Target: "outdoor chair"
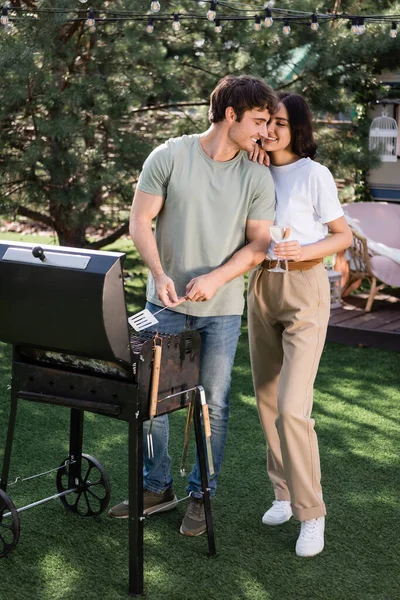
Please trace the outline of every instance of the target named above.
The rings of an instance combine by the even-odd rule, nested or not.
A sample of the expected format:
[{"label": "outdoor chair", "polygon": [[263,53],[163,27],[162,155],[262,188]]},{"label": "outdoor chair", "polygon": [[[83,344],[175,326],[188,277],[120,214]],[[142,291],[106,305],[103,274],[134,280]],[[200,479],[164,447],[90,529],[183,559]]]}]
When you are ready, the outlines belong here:
[{"label": "outdoor chair", "polygon": [[361,202],[343,206],[346,218],[353,232],[353,245],[348,249],[349,269],[349,277],[343,289],[343,294],[356,281],[366,279],[370,282],[370,290],[365,309],[366,313],[371,310],[376,293],[386,285],[400,287],[400,205],[387,203]]}]

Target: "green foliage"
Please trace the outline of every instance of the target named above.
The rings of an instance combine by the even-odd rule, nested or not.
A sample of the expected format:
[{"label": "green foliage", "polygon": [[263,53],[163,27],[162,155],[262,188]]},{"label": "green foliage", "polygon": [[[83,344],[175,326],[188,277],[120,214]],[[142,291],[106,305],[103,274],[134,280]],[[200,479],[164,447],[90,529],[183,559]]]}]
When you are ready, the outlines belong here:
[{"label": "green foliage", "polygon": [[[368,170],[376,160],[367,150],[368,108],[380,93],[379,74],[384,70],[397,70],[400,64],[400,37],[390,40],[387,25],[369,24],[365,35],[356,36],[349,33],[344,22],[324,23],[316,34],[305,24],[293,24],[290,37],[282,36],[280,22],[256,34],[252,22],[224,22],[220,35],[207,20],[182,20],[181,32],[173,34],[170,22],[156,22],[153,35],[146,34],[144,21],[98,23],[95,33],[90,33],[84,22],[65,23],[63,15],[41,13],[37,19],[19,19],[8,35],[2,32],[0,43],[0,192],[1,210],[32,217],[54,227],[62,243],[88,245],[86,231],[89,226],[102,224],[107,231],[124,231],[126,210],[121,220],[120,209],[129,207],[134,186],[144,159],[152,148],[170,136],[204,130],[207,126],[207,105],[209,95],[219,78],[227,74],[248,73],[261,76],[278,89],[292,89],[305,95],[312,105],[315,115],[325,121],[336,118],[338,114],[347,115],[351,123],[347,128],[337,129],[327,126],[319,128],[320,157],[340,178]],[[161,15],[177,11],[205,14],[207,7],[189,0],[162,5]],[[94,7],[142,12],[148,9],[138,0],[98,1]],[[379,2],[379,13],[400,12],[399,1]],[[366,14],[377,13],[376,2],[366,0],[361,8]],[[42,1],[40,6],[66,7],[66,0]],[[313,12],[316,4],[310,0],[303,0],[301,10]],[[354,10],[353,1],[343,0],[340,6],[342,12]],[[279,7],[298,8],[297,3],[281,0]],[[218,11],[229,14],[229,9],[219,6]],[[39,6],[37,0],[31,0],[29,7]]]}]

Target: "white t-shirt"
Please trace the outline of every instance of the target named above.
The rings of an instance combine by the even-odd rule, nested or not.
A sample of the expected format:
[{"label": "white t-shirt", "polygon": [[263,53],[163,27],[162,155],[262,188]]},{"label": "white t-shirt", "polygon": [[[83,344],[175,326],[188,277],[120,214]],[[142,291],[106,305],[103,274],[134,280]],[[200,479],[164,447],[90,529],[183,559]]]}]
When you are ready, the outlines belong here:
[{"label": "white t-shirt", "polygon": [[[289,165],[279,166],[270,165],[270,170],[275,184],[276,200],[276,209],[275,224],[279,226],[290,227],[291,231],[290,240],[298,240],[301,246],[312,244],[325,238],[329,232],[326,224],[344,215],[338,196],[336,185],[330,171],[325,167],[309,158],[303,158]],[[267,253],[270,258],[276,258],[271,248],[275,245],[273,241]]]}]

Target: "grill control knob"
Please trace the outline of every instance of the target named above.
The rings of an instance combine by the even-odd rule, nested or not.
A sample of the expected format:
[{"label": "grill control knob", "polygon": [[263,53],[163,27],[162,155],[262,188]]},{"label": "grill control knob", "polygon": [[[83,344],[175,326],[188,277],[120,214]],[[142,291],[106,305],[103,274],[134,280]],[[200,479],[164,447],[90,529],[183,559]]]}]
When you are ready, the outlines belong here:
[{"label": "grill control knob", "polygon": [[32,249],[32,255],[36,258],[38,258],[43,262],[47,261],[43,250],[40,246],[37,246]]}]

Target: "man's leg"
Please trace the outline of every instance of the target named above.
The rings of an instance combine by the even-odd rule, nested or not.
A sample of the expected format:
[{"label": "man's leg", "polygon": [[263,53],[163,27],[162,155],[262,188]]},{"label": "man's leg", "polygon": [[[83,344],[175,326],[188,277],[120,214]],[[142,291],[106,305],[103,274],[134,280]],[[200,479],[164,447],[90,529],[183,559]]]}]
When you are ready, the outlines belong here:
[{"label": "man's leg", "polygon": [[[169,430],[168,415],[163,415],[153,419],[151,433],[153,442],[154,456],[149,457],[147,443],[144,443],[143,451],[144,501],[144,514],[150,514],[155,511],[169,510],[176,506],[177,499],[172,490],[171,459],[168,452]],[[149,333],[158,331],[162,334],[177,334],[185,330],[187,318],[185,314],[178,313],[167,309],[157,316],[158,324],[145,330]],[[128,502],[124,501],[110,509],[109,515],[116,518],[128,518],[129,514]],[[143,436],[146,441],[150,426],[150,421],[145,421],[143,425]],[[152,313],[159,311],[161,307],[148,302],[146,306]]]},{"label": "man's leg", "polygon": [[[229,411],[229,397],[232,369],[240,332],[241,316],[230,316],[189,318],[189,327],[198,330],[201,335],[201,356],[200,383],[205,389],[206,399],[209,409],[211,428],[211,441],[214,469],[215,473],[209,481],[210,489],[210,495],[214,497],[216,490],[216,480],[222,465],[228,427]],[[199,462],[196,454],[196,463],[189,476],[187,490],[191,495],[191,501],[181,527],[181,533],[188,535],[199,535],[206,530],[202,503],[197,501],[202,499],[202,491]]]},{"label": "man's leg", "polygon": [[[153,440],[154,457],[148,456],[148,450],[147,443],[144,444],[143,452],[144,462],[144,488],[155,493],[162,493],[173,484],[170,470],[171,464],[171,459],[168,452],[169,436],[169,424],[167,414],[154,418],[151,431]],[[187,316],[167,309],[157,315],[158,323],[154,326],[147,329],[148,332],[157,331],[161,334],[178,334],[185,330]],[[145,441],[150,428],[150,421],[143,422],[143,434]],[[161,309],[159,306],[147,302],[146,307],[153,313]]]}]

